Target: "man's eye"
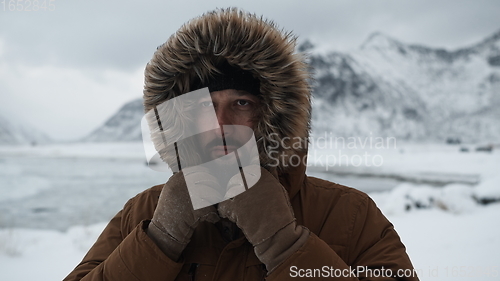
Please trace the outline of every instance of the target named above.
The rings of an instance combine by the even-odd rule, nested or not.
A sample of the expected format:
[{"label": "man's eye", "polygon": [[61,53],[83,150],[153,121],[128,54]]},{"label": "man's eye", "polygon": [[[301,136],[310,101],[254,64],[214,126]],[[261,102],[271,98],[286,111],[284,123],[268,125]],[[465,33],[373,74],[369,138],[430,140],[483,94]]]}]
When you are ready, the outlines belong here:
[{"label": "man's eye", "polygon": [[249,104],[251,103],[246,100],[239,100],[236,102],[238,106],[244,106],[251,105]]}]

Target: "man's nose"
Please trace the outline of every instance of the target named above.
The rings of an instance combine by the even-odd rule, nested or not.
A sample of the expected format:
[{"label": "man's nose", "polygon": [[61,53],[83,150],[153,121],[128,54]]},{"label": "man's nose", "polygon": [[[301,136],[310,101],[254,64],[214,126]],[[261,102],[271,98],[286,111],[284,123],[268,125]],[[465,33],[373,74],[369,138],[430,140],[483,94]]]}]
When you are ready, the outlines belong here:
[{"label": "man's nose", "polygon": [[231,112],[227,108],[221,107],[220,106],[215,108],[217,119],[219,126],[226,125],[231,125],[234,120],[233,120]]},{"label": "man's nose", "polygon": [[231,111],[223,107],[216,107],[215,110],[217,118],[217,121],[220,128],[220,130],[216,130],[221,134],[222,137],[227,137],[232,134],[231,126],[227,126],[232,125],[234,121],[233,114],[232,116]]}]

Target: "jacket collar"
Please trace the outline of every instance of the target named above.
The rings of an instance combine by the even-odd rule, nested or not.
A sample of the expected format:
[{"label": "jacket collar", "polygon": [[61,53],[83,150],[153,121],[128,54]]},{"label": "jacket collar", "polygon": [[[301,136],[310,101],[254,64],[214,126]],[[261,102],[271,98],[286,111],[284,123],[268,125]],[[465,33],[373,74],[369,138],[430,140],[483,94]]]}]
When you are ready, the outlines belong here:
[{"label": "jacket collar", "polygon": [[278,172],[278,176],[280,183],[284,186],[288,193],[290,200],[294,198],[298,193],[302,187],[305,183],[304,182],[306,178],[307,158],[307,152],[302,152],[297,154],[301,160],[299,164],[295,166],[290,165],[286,170],[282,172]]}]

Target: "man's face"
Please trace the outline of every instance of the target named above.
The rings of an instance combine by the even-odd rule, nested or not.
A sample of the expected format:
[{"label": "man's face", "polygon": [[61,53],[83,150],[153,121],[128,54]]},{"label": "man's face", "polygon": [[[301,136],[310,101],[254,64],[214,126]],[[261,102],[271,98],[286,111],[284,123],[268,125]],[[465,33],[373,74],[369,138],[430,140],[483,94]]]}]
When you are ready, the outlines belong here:
[{"label": "man's face", "polygon": [[[248,141],[256,123],[257,113],[260,106],[260,101],[258,97],[245,91],[230,89],[211,92],[211,100],[207,99],[201,99],[197,107],[199,110],[198,117],[196,121],[200,131],[204,131],[204,128],[213,128],[215,124],[211,124],[214,120],[203,118],[203,110],[211,110],[212,105],[215,111],[220,129],[208,131],[202,134],[199,139],[201,147],[204,151],[206,156],[211,160],[218,158],[233,152]],[[241,125],[246,127],[234,126],[227,126],[230,125]],[[221,141],[224,135],[224,142]]]}]

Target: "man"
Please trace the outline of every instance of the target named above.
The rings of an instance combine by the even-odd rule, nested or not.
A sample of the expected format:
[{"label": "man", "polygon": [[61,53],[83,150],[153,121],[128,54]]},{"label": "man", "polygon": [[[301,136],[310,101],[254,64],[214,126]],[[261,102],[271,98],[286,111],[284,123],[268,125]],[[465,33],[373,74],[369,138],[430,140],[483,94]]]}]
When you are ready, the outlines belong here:
[{"label": "man", "polygon": [[[310,99],[309,75],[302,56],[295,54],[295,42],[289,33],[283,34],[273,24],[253,15],[231,9],[210,12],[186,24],[158,49],[145,71],[144,103],[146,112],[156,112],[148,118],[153,140],[162,158],[176,172],[166,184],[153,187],[133,197],[111,221],[83,260],[65,280],[286,280],[304,276],[317,279],[372,280],[419,280],[413,275],[407,278],[397,278],[398,271],[414,269],[394,228],[366,194],[350,188],[305,175],[311,106]],[[232,178],[222,182],[199,163],[226,157],[243,143],[233,146],[219,140],[236,138],[225,126],[240,126],[252,129],[255,136],[260,166],[248,173],[240,164],[241,177],[252,183],[236,193],[230,193]],[[185,112],[173,106],[165,118],[160,104],[206,88],[210,91],[210,100],[197,103],[200,107],[213,106],[219,129],[196,135],[191,141],[202,150],[203,161],[189,164],[193,154],[191,149],[176,145],[185,132],[180,130]],[[208,194],[224,194],[219,203],[196,208],[187,185],[198,182]],[[210,127],[200,118],[194,118],[199,127]]]}]

